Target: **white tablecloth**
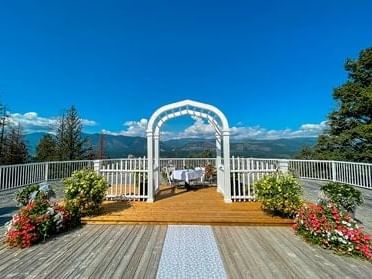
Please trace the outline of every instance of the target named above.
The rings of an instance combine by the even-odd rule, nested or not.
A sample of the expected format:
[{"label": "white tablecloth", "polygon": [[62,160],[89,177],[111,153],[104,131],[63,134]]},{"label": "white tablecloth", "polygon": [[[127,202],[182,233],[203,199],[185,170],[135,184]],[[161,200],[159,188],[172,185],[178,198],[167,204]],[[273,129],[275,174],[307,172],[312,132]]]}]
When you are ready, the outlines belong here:
[{"label": "white tablecloth", "polygon": [[188,169],[184,170],[174,170],[171,175],[171,179],[174,180],[179,180],[184,181],[188,183],[192,180],[202,179],[203,175],[203,170],[201,169],[194,169],[196,170],[191,169]]}]

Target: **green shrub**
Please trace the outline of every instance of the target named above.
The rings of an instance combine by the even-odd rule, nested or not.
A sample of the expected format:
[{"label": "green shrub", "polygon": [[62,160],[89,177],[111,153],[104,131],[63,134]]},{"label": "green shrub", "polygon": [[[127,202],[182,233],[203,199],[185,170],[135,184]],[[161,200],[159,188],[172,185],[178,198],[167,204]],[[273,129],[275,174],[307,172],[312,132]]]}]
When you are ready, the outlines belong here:
[{"label": "green shrub", "polygon": [[334,182],[329,182],[321,187],[321,189],[328,198],[340,208],[345,210],[349,212],[354,212],[355,208],[363,203],[363,199],[361,191],[360,191],[352,186],[346,184]]},{"label": "green shrub", "polygon": [[18,205],[22,205],[23,206],[27,205],[30,199],[30,195],[34,192],[39,190],[39,186],[35,184],[36,185],[31,185],[27,186],[16,192],[16,196],[15,199]]},{"label": "green shrub", "polygon": [[85,169],[86,170],[82,170],[74,172],[71,177],[66,179],[63,181],[65,189],[64,188],[66,206],[75,214],[88,215],[92,215],[98,213],[106,191],[108,187],[108,184],[105,179],[94,171]]},{"label": "green shrub", "polygon": [[31,185],[27,186],[16,192],[16,196],[15,199],[18,205],[21,206],[26,206],[31,200],[38,199],[49,199],[56,196],[55,193],[50,187],[47,183],[43,182],[38,185]]},{"label": "green shrub", "polygon": [[292,218],[296,215],[299,209],[303,203],[301,196],[303,192],[302,188],[297,179],[290,174],[276,173],[265,176],[254,184],[255,189],[256,193],[257,199],[262,202],[263,209],[272,212],[273,214]]}]

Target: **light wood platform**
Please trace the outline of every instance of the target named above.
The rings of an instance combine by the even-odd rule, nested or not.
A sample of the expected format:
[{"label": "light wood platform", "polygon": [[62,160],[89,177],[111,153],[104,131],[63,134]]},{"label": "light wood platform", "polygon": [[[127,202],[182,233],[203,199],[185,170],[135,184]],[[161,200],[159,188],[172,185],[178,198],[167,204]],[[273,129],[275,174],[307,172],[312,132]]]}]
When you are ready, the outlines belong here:
[{"label": "light wood platform", "polygon": [[221,225],[258,225],[281,226],[287,226],[293,224],[293,220],[278,217],[274,217],[262,211],[260,202],[235,202],[230,204],[224,203],[222,195],[216,191],[216,187],[197,188],[187,192],[183,189],[177,189],[169,187],[162,187],[162,189],[158,194],[155,203],[139,202],[117,201],[108,201],[103,203],[103,214],[95,217],[84,217],[81,222],[88,224],[198,224]]},{"label": "light wood platform", "polygon": [[254,227],[214,226],[213,228],[215,237],[229,278],[273,278],[277,279],[298,278],[324,279],[325,278],[372,278],[372,264],[360,259],[346,256],[335,255],[332,251],[324,249],[318,246],[312,246],[307,243],[300,237],[295,235],[291,228],[277,227]]},{"label": "light wood platform", "polygon": [[26,249],[11,249],[2,244],[3,239],[0,235],[0,270],[1,278],[94,278],[155,278],[167,229],[167,226],[138,226],[134,225],[122,226],[96,225],[94,226],[85,226],[54,237],[44,243],[38,244]]}]

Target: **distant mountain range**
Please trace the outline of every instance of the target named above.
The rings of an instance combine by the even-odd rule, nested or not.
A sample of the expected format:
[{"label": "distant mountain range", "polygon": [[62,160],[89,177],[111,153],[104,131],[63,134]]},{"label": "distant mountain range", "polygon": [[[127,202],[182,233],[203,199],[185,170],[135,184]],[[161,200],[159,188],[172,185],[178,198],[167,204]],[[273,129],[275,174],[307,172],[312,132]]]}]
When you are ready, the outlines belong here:
[{"label": "distant mountain range", "polygon": [[[234,156],[273,158],[289,158],[293,157],[305,146],[311,146],[315,144],[317,138],[293,138],[291,139],[259,140],[247,139],[231,141],[231,155]],[[174,139],[161,142],[160,148],[162,157],[194,157],[202,152],[206,150],[215,151],[215,140],[211,139],[193,138],[187,138],[183,139]],[[105,155],[109,158],[115,158],[126,157],[129,155],[140,156],[144,156],[146,151],[146,138],[142,137],[137,137],[106,135],[104,137]],[[25,136],[31,154],[35,154],[36,147],[41,138],[43,137],[44,133],[32,133]],[[98,134],[85,134],[95,150],[98,148],[100,135]]]}]

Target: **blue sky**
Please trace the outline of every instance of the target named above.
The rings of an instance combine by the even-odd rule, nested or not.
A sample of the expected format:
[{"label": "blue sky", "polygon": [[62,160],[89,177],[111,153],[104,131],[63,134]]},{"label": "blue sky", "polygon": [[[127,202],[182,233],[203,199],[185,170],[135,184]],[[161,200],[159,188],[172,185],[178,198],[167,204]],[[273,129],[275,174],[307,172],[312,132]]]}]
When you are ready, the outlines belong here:
[{"label": "blue sky", "polygon": [[[333,88],[343,83],[347,77],[342,65],[347,57],[355,58],[361,49],[371,46],[372,32],[372,1],[269,1],[189,1],[12,1],[2,2],[0,8],[0,96],[11,112],[13,121],[20,121],[26,132],[49,129],[64,108],[75,105],[85,121],[87,132],[107,131],[128,135],[140,135],[151,113],[161,105],[184,99],[192,99],[213,104],[223,111],[240,137],[266,138],[273,137],[314,136],[323,128],[326,116],[335,105],[331,96]],[[205,123],[191,118],[169,122],[164,130],[173,132],[175,137],[209,133]]]}]

